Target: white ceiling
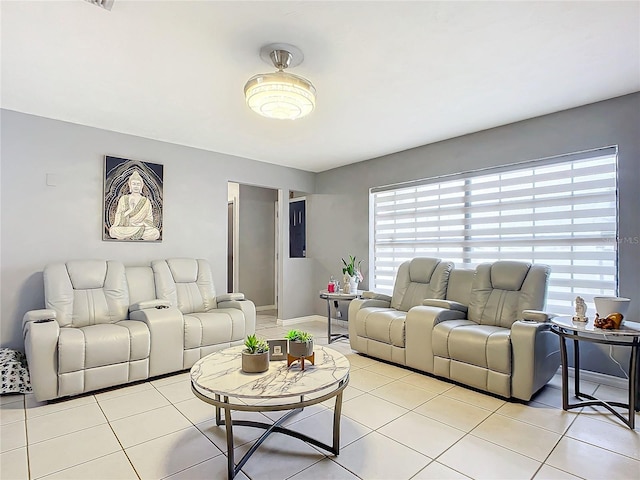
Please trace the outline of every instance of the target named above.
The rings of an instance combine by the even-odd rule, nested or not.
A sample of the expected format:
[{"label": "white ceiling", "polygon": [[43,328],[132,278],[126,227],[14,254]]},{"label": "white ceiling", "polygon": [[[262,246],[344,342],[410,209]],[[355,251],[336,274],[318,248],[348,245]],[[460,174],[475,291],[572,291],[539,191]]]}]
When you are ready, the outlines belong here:
[{"label": "white ceiling", "polygon": [[[481,130],[634,92],[640,90],[640,2],[397,2],[148,1],[116,0],[110,12],[81,0],[1,1],[2,32],[1,104],[3,108],[317,172]],[[255,114],[244,104],[243,85],[254,74],[276,70],[259,59],[260,47],[273,42],[293,43],[305,53],[304,63],[290,71],[308,77],[317,87],[317,108],[309,117],[295,121],[268,120]]]}]

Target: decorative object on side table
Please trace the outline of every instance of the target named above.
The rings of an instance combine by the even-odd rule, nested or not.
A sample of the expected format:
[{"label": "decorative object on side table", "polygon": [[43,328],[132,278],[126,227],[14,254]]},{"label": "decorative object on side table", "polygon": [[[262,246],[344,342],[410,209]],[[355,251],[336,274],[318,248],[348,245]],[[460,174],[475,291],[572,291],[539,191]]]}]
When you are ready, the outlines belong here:
[{"label": "decorative object on side table", "polygon": [[575,311],[576,315],[572,317],[572,321],[583,322],[587,322],[589,318],[585,316],[587,309],[586,303],[582,297],[577,296],[575,300]]},{"label": "decorative object on side table", "polygon": [[356,265],[356,256],[349,255],[349,260],[348,264],[342,257],[342,261],[344,266],[342,269],[344,275],[343,280],[344,284],[343,288],[343,292],[349,294],[349,293],[353,294],[357,293],[358,283],[364,279],[360,271],[361,259]]},{"label": "decorative object on side table", "polygon": [[288,345],[287,364],[289,368],[296,360],[300,360],[301,368],[303,371],[305,368],[305,360],[309,360],[313,366],[315,363],[315,355],[313,351],[313,337],[310,333],[294,329],[288,332],[285,337],[288,341]]},{"label": "decorative object on side table", "polygon": [[255,334],[247,336],[244,344],[246,348],[242,353],[242,371],[246,373],[260,373],[269,369],[269,345],[265,340],[257,338]]},{"label": "decorative object on side table", "polygon": [[607,297],[600,296],[594,297],[594,301],[596,308],[596,316],[594,320],[594,326],[603,329],[619,329],[628,310],[630,302],[630,298],[614,297]]},{"label": "decorative object on side table", "polygon": [[288,351],[287,344],[288,343],[286,339],[276,339],[274,340],[268,340],[270,355],[270,361],[286,360]]}]

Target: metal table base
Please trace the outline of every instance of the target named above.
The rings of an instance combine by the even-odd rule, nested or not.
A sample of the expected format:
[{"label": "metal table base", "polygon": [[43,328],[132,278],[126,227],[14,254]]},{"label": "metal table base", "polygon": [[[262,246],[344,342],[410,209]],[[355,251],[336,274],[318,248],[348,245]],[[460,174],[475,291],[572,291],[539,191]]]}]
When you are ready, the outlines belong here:
[{"label": "metal table base", "polygon": [[[631,429],[635,429],[635,412],[640,410],[640,406],[637,401],[639,372],[638,368],[640,361],[639,336],[633,337],[632,341],[625,341],[602,338],[596,338],[582,335],[553,324],[550,328],[559,335],[562,364],[562,392],[563,410],[566,410],[588,406],[600,406],[605,408]],[[631,353],[629,363],[629,382],[628,403],[613,401],[606,401],[580,391],[580,358],[579,341],[585,341],[600,344],[631,347]],[[583,398],[588,400],[573,403],[569,403],[567,349],[566,343],[570,338],[573,342],[574,356],[574,394],[578,399]],[[613,408],[618,407],[628,409],[628,419]]]}]

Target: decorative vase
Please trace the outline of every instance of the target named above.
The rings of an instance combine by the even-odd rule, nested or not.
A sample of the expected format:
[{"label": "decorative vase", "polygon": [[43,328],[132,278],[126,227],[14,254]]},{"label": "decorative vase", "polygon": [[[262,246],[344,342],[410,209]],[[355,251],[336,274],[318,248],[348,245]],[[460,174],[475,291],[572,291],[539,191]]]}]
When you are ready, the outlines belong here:
[{"label": "decorative vase", "polygon": [[288,341],[288,354],[292,357],[298,358],[307,357],[311,356],[313,352],[313,348],[314,344],[312,339],[306,342],[292,341]]},{"label": "decorative vase", "polygon": [[260,373],[269,370],[269,351],[262,353],[252,353],[242,352],[242,371],[246,373]]},{"label": "decorative vase", "polygon": [[353,295],[357,293],[358,285],[358,280],[357,276],[351,276],[349,280],[349,293]]}]

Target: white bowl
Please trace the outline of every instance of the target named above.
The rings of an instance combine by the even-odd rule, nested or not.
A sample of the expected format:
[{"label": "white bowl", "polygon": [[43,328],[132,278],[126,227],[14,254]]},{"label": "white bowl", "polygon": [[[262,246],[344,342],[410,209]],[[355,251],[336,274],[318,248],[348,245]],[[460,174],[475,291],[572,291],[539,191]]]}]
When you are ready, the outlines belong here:
[{"label": "white bowl", "polygon": [[594,298],[594,300],[596,311],[602,319],[612,313],[619,313],[626,317],[630,302],[630,298],[616,297],[609,297],[599,296]]}]

